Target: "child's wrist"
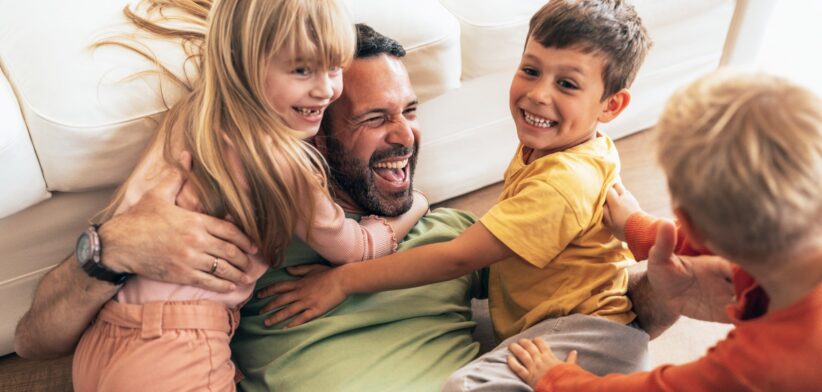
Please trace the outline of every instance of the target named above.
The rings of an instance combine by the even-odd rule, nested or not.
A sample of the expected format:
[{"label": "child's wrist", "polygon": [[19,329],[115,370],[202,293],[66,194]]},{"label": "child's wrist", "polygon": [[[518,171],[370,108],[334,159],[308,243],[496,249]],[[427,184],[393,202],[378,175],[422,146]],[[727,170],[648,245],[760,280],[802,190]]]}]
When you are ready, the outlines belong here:
[{"label": "child's wrist", "polygon": [[349,273],[347,272],[353,264],[348,264],[333,269],[333,272],[336,276],[333,277],[334,281],[338,282],[338,286],[344,295],[349,296],[352,294],[355,294],[354,289],[351,285],[351,281],[348,279]]}]

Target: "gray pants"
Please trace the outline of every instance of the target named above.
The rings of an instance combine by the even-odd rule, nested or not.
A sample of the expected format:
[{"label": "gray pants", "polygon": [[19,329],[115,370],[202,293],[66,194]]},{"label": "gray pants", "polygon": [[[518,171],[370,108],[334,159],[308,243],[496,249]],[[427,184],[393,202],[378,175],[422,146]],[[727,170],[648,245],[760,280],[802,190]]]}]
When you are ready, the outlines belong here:
[{"label": "gray pants", "polygon": [[575,314],[566,317],[545,320],[521,333],[507,339],[491,351],[481,356],[451,375],[442,389],[447,392],[480,391],[532,391],[532,388],[522,381],[507,365],[508,345],[523,338],[533,339],[539,336],[548,343],[556,356],[563,360],[571,350],[578,350],[578,362],[581,367],[597,375],[604,375],[610,373],[629,373],[649,369],[648,345],[649,337],[645,332],[637,328],[616,323],[599,317],[579,314]]}]

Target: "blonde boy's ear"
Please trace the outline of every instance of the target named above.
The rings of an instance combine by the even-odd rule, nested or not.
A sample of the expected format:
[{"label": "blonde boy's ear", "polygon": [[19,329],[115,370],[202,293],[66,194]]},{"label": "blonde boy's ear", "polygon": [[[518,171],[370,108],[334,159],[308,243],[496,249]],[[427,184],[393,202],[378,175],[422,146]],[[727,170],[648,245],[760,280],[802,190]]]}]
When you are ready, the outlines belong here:
[{"label": "blonde boy's ear", "polygon": [[601,123],[607,123],[614,119],[627,107],[631,100],[631,96],[628,89],[622,89],[606,99],[604,103],[603,109],[597,119]]},{"label": "blonde boy's ear", "polygon": [[689,214],[685,211],[678,207],[673,210],[679,224],[680,228],[684,233],[690,244],[695,248],[705,248],[704,237],[694,228]]}]

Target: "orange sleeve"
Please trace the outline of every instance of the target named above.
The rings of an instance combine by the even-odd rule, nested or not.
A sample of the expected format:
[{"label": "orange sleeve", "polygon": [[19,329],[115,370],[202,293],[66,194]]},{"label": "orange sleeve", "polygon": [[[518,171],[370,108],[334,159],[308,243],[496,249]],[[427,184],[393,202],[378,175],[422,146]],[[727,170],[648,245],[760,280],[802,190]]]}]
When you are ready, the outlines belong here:
[{"label": "orange sleeve", "polygon": [[[647,259],[651,248],[654,245],[658,228],[662,220],[643,212],[636,212],[629,217],[624,228],[626,241],[630,250],[633,254],[636,260],[643,260]],[[673,253],[680,255],[694,255],[709,254],[706,250],[697,249],[691,245],[680,228],[677,221],[676,228],[676,245]]]},{"label": "orange sleeve", "polygon": [[565,364],[554,367],[542,378],[535,389],[536,392],[585,391],[593,392],[598,391],[640,391],[645,392],[658,391],[662,392],[679,391],[698,392],[721,391],[725,392],[736,391],[746,391],[750,389],[739,382],[738,377],[733,371],[712,359],[705,357],[697,361],[680,366],[666,365],[657,368],[649,372],[635,373],[627,375],[619,374],[611,374],[603,377],[599,377],[584,370],[578,366]]}]

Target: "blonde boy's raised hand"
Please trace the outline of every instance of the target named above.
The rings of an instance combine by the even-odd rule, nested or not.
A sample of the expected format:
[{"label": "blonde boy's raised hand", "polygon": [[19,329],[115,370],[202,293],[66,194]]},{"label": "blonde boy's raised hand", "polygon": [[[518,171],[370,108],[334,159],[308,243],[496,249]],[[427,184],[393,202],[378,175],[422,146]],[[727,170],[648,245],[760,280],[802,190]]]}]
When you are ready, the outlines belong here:
[{"label": "blonde boy's raised hand", "polygon": [[517,342],[508,346],[512,354],[508,356],[508,364],[514,373],[533,388],[537,388],[536,387],[542,377],[552,368],[563,363],[572,364],[577,364],[577,351],[571,351],[568,355],[565,362],[558,359],[553,353],[549,345],[542,339],[538,337],[532,340],[528,339],[521,339]]},{"label": "blonde boy's raised hand", "polygon": [[606,195],[606,202],[604,206],[603,217],[603,222],[610,232],[621,241],[625,241],[624,229],[628,219],[633,213],[642,211],[638,201],[622,184],[619,179],[608,191]]}]

